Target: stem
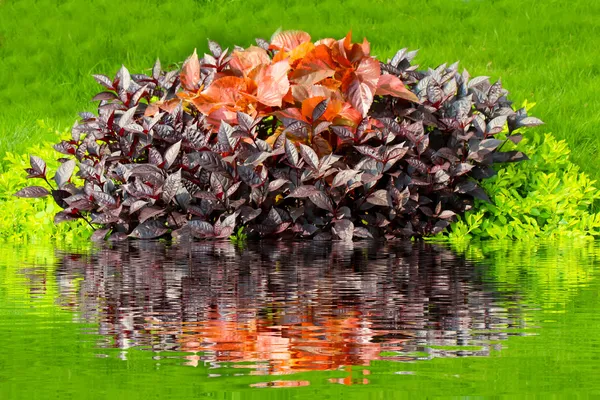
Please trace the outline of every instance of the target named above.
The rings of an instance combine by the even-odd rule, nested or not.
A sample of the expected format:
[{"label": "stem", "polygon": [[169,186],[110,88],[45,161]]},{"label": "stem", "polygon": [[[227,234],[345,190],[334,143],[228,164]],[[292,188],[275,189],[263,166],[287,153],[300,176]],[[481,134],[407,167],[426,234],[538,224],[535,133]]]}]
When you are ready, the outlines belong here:
[{"label": "stem", "polygon": [[45,175],[43,178],[44,180],[48,185],[51,189],[53,191],[54,191],[54,187],[51,184],[46,177]]}]

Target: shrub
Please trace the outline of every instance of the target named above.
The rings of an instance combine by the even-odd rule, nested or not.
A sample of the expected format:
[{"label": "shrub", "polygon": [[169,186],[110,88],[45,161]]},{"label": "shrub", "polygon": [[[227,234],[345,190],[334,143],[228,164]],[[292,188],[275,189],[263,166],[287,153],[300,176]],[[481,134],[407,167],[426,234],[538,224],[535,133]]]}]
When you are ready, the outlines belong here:
[{"label": "shrub", "polygon": [[[92,230],[84,221],[80,220],[68,225],[64,224],[58,225],[53,224],[53,216],[62,209],[50,197],[32,200],[28,199],[18,199],[12,196],[15,191],[27,184],[27,180],[21,170],[29,166],[29,156],[6,152],[2,161],[6,171],[0,174],[0,240],[14,242],[28,241],[33,242],[59,242],[67,244],[73,244],[90,237]],[[56,161],[52,160],[56,153],[52,148],[52,143],[45,142],[31,147],[28,151],[50,160],[48,168],[54,169],[61,165]],[[39,121],[40,129],[48,129],[43,122]],[[51,132],[59,137],[61,132]]]},{"label": "shrub", "polygon": [[570,150],[564,140],[558,141],[550,133],[543,136],[536,133],[516,145],[510,144],[512,148],[527,153],[531,159],[523,163],[501,165],[496,176],[484,182],[482,186],[491,198],[492,202],[478,202],[473,209],[458,221],[453,223],[448,237],[453,243],[472,239],[554,239],[560,237],[600,237],[600,213],[593,213],[594,204],[600,200],[600,191],[594,186],[594,182],[573,163],[569,159]]},{"label": "shrub", "polygon": [[[474,198],[489,200],[478,182],[495,174],[493,164],[527,159],[520,150],[499,152],[504,144],[521,140],[520,128],[541,124],[523,109],[514,112],[499,81],[492,85],[486,77],[470,78],[468,72],[459,73],[457,64],[420,71],[410,63],[416,54],[402,49],[385,64],[370,56],[369,42],[352,43],[350,34],[341,40],[323,39],[313,43],[306,32],[288,31],[275,33],[269,43],[259,38],[256,46],[226,50],[209,41],[210,53],[199,59],[195,51],[178,71],[163,71],[158,60],[150,75],[131,74],[123,66],[113,79],[103,75],[93,76],[106,90],[93,97],[99,103],[98,114],[81,113],[82,120],[73,127],[71,138],[53,146],[64,155],[51,184],[45,162],[32,155],[29,177],[43,179],[51,190],[36,185],[17,192],[20,197],[52,196],[64,210],[56,214],[55,222],[84,219],[99,228],[93,238],[155,238],[169,233],[206,238],[226,238],[242,226],[249,236],[287,235],[325,240],[332,239],[418,237],[441,233],[456,216],[472,208]],[[77,166],[82,186],[70,181]],[[495,137],[507,125],[508,133],[503,141]]]}]

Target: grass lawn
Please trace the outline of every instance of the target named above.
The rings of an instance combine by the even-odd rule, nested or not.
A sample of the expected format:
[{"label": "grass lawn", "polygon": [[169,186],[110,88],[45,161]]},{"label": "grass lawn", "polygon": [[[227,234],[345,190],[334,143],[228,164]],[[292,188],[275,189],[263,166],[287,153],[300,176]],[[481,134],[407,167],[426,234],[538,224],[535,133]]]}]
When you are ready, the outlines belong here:
[{"label": "grass lawn", "polygon": [[600,96],[600,1],[578,0],[381,0],[260,1],[140,0],[121,1],[99,0],[0,0],[0,155],[7,151],[23,151],[29,144],[44,139],[54,139],[52,134],[37,127],[36,120],[41,119],[60,129],[71,125],[80,111],[94,109],[89,100],[100,88],[89,74],[104,73],[112,76],[123,62],[133,74],[150,67],[158,56],[164,65],[182,61],[196,48],[206,50],[208,37],[226,46],[251,44],[254,37],[267,37],[278,28],[307,30],[314,37],[342,37],[351,28],[357,40],[365,36],[372,42],[373,53],[381,58],[391,57],[396,50],[403,47],[421,50],[416,60],[423,68],[457,60],[473,74],[501,77],[513,100],[519,105],[525,99],[538,104],[532,113],[547,123],[542,129],[568,141],[573,151],[573,159],[595,178],[600,178],[600,169],[597,154],[600,149]]}]

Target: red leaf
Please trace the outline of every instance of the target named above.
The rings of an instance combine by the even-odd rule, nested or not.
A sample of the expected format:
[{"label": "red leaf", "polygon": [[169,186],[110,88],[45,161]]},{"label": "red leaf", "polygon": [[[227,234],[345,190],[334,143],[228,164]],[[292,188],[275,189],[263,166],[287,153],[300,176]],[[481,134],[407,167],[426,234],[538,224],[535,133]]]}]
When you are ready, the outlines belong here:
[{"label": "red leaf", "polygon": [[180,77],[181,82],[184,88],[189,91],[194,91],[198,90],[199,86],[200,78],[200,65],[197,53],[195,48],[194,52],[184,63]]},{"label": "red leaf", "polygon": [[306,42],[310,42],[311,38],[309,34],[305,32],[297,30],[289,30],[275,33],[271,39],[271,43],[269,49],[275,50],[279,50],[290,51],[292,50],[301,44]]},{"label": "red leaf", "polygon": [[376,95],[389,95],[407,100],[418,103],[419,101],[416,95],[406,88],[402,81],[397,77],[390,74],[380,75],[377,86]]}]

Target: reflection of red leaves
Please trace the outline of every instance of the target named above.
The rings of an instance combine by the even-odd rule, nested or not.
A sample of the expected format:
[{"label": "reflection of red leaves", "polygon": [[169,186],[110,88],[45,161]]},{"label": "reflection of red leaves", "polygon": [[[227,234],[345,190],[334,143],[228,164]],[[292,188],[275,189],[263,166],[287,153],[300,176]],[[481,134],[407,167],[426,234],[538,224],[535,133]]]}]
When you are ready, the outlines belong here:
[{"label": "reflection of red leaves", "polygon": [[402,98],[407,100],[415,102],[419,102],[419,100],[415,94],[408,90],[399,78],[393,75],[386,74],[380,76],[378,82],[377,86],[376,95],[390,95],[396,97]]}]

